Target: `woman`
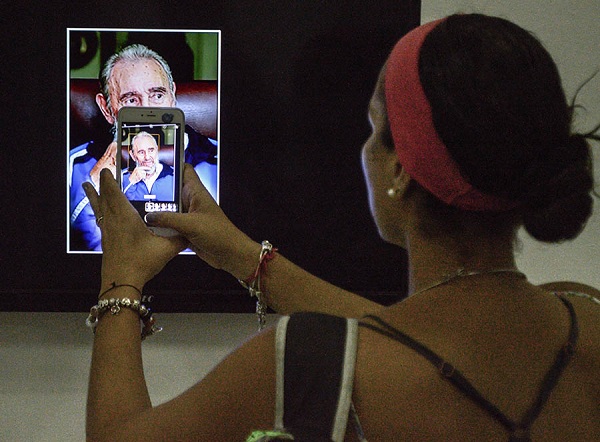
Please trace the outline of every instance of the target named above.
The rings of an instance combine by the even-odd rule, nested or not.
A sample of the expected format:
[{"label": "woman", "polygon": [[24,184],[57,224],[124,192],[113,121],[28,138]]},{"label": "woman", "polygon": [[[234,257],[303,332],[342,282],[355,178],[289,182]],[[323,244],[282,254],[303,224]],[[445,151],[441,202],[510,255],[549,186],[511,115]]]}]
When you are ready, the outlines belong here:
[{"label": "woman", "polygon": [[[232,274],[263,293],[261,299],[282,314],[308,310],[361,319],[352,398],[367,440],[593,440],[600,432],[599,408],[600,334],[600,291],[576,283],[554,283],[534,287],[516,268],[513,253],[516,229],[522,225],[537,239],[554,242],[576,237],[591,213],[593,185],[589,147],[584,136],[570,133],[571,116],[554,62],[533,36],[505,20],[477,15],[457,15],[416,28],[397,44],[380,76],[368,111],[374,132],[364,145],[362,157],[372,213],[382,238],[409,250],[411,297],[386,308],[342,290],[304,272],[272,250],[251,240],[228,221],[189,167],[185,170],[184,198],[187,214],[161,214],[150,218],[153,225],[176,228],[186,239],[152,236],[121,194],[109,172],[102,172],[100,197],[90,185],[85,188],[103,232],[102,297],[140,299],[143,287],[188,241],[201,259]],[[90,440],[243,440],[252,430],[272,428],[275,398],[275,330],[268,329],[239,348],[194,387],[166,404],[152,408],[143,378],[138,311],[124,307],[120,313],[98,315],[88,402],[88,436]],[[358,440],[357,434],[349,428],[345,440]]]}]

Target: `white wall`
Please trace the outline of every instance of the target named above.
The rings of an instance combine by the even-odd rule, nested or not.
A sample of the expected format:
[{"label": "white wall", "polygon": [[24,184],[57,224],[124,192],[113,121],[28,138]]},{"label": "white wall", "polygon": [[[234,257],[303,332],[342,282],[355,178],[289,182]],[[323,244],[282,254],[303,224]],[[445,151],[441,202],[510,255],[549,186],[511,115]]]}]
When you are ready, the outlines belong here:
[{"label": "white wall", "polygon": [[[83,440],[85,400],[92,338],[83,325],[85,315],[74,313],[0,313],[0,441],[18,442],[23,441],[66,442]],[[559,66],[568,95],[572,95],[576,88],[600,66],[600,36],[597,25],[600,14],[600,0],[549,0],[457,1],[423,0],[423,21],[428,21],[457,11],[470,12],[474,11],[503,16],[536,33],[546,45]],[[215,363],[255,331],[256,323],[253,315],[167,314],[157,316],[166,329],[164,333],[144,343],[145,366],[151,397],[156,402],[162,402],[179,393],[206,374]],[[583,235],[575,242],[557,247],[540,246],[525,238],[519,264],[535,282],[553,279],[574,279],[600,287],[600,202],[594,216]],[[581,93],[581,102],[590,110],[586,121],[581,123],[585,128],[600,121],[600,76]],[[600,154],[597,163],[600,167]]]},{"label": "white wall", "polygon": [[[426,22],[457,12],[475,12],[499,16],[508,19],[533,32],[544,44],[557,63],[569,100],[581,84],[600,68],[600,33],[597,28],[600,17],[600,0],[504,0],[500,1],[448,0],[440,1],[424,0],[422,6],[422,21]],[[518,256],[518,265],[528,276],[531,281],[537,283],[555,280],[573,280],[600,287],[600,199],[596,199],[594,213],[582,234],[574,241],[558,245],[546,245],[533,240],[526,233],[521,232],[522,250]],[[585,132],[600,122],[600,73],[580,93],[577,101],[586,108],[588,112],[580,112],[576,127]],[[600,145],[594,142],[595,172],[598,193],[600,191]]]}]

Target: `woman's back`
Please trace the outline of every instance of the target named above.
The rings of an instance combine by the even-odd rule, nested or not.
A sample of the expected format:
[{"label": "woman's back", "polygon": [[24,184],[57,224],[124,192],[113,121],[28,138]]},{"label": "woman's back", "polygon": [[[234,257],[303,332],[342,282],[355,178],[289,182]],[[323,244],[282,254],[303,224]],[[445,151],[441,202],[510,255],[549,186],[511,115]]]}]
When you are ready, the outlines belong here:
[{"label": "woman's back", "polygon": [[[468,379],[478,392],[512,421],[520,422],[539,396],[542,382],[570,337],[571,319],[568,308],[557,296],[526,283],[486,276],[464,282],[461,289],[441,288],[414,297],[381,312],[379,318],[431,349]],[[360,335],[355,394],[356,408],[369,440],[508,440],[510,431],[441,375],[440,370],[411,348],[364,327]],[[587,299],[570,295],[564,295],[573,306],[579,330],[574,356],[566,365],[541,412],[531,427],[532,440],[598,440],[600,436],[599,406],[600,402],[600,346],[595,338],[600,334],[600,306]],[[378,325],[375,321],[366,318],[367,323]]]}]

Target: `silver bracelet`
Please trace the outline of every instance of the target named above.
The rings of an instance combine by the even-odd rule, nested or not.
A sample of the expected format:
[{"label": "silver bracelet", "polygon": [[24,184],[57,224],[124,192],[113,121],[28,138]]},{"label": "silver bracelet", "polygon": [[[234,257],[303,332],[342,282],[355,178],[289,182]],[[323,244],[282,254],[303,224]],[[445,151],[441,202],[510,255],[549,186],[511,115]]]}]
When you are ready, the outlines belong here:
[{"label": "silver bracelet", "polygon": [[261,275],[266,272],[266,266],[267,262],[274,258],[275,254],[277,251],[269,241],[266,240],[261,242],[261,248],[258,265],[255,271],[252,275],[245,280],[238,280],[241,285],[248,290],[251,297],[256,297],[256,313],[258,321],[258,327],[259,331],[263,329],[266,323],[266,319],[267,305],[264,299],[261,289]]},{"label": "silver bracelet", "polygon": [[132,300],[129,298],[111,298],[109,299],[99,300],[97,305],[91,307],[90,312],[86,320],[86,326],[92,329],[94,334],[100,318],[108,311],[113,315],[118,315],[122,308],[127,308],[132,310],[139,314],[140,319],[142,323],[141,336],[142,340],[149,336],[161,331],[163,329],[155,325],[155,319],[150,309],[143,304],[138,300]]}]

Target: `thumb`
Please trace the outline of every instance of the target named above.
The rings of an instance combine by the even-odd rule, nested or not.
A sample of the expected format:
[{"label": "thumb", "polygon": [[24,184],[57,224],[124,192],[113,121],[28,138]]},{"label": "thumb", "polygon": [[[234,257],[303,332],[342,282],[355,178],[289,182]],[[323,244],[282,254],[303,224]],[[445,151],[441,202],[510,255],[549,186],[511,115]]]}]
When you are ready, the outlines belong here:
[{"label": "thumb", "polygon": [[175,213],[171,212],[152,212],[147,214],[145,218],[148,225],[155,227],[166,227],[171,228],[186,236],[192,231],[193,225],[193,220],[189,219],[188,214]]}]

